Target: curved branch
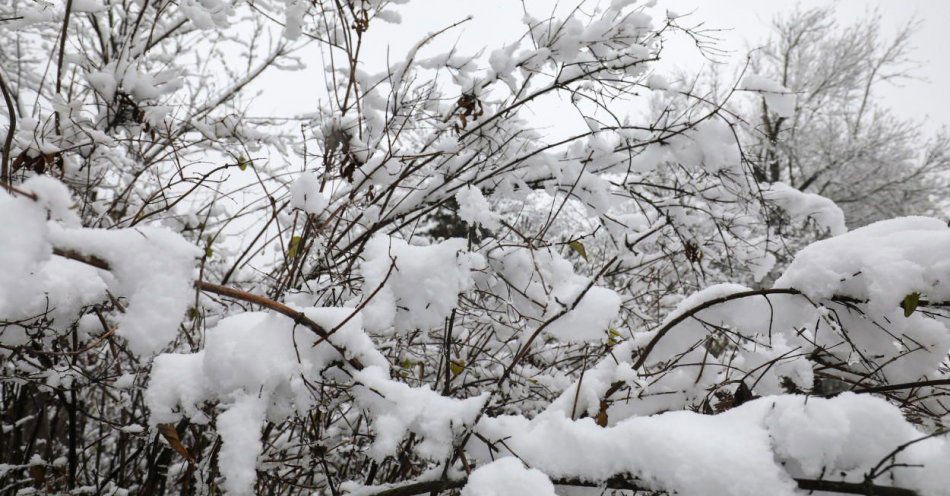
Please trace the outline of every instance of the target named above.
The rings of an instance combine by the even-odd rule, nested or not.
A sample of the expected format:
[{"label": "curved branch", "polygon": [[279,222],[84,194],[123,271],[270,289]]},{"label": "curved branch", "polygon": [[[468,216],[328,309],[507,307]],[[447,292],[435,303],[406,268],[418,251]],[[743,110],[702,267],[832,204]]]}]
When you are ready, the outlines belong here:
[{"label": "curved branch", "polygon": [[657,331],[655,335],[640,352],[633,366],[634,370],[639,369],[645,362],[650,353],[661,339],[671,330],[683,321],[691,317],[702,310],[730,301],[755,296],[766,296],[774,294],[802,295],[801,291],[791,288],[774,288],[770,289],[754,290],[739,292],[706,301],[682,313],[670,321]]}]

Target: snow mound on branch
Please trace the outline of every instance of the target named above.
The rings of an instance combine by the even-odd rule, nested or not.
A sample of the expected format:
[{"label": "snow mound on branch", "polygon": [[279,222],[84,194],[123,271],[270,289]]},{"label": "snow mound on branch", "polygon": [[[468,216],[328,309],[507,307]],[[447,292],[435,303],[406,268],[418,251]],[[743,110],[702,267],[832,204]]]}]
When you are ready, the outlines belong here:
[{"label": "snow mound on branch", "polygon": [[413,448],[422,456],[436,461],[450,455],[453,440],[465,426],[472,424],[488,397],[489,393],[461,400],[443,396],[425,386],[421,388],[413,388],[403,383],[391,380],[386,369],[378,367],[369,367],[355,374],[354,379],[363,386],[356,390],[356,398],[364,408],[368,408],[374,415],[373,426],[377,434],[371,449],[371,456],[379,461],[398,452],[400,443],[410,431],[423,439]]},{"label": "snow mound on branch", "polygon": [[46,240],[46,211],[38,203],[26,198],[12,196],[0,187],[0,237],[3,249],[0,249],[0,264],[3,268],[0,272],[0,315],[7,316],[25,306],[32,306],[31,301],[37,294],[37,278],[35,274],[52,255],[52,248]]},{"label": "snow mound on branch", "polygon": [[480,225],[488,229],[497,229],[501,227],[498,215],[491,211],[489,203],[478,188],[471,186],[467,186],[458,190],[455,197],[459,205],[458,214],[460,218],[471,226]]},{"label": "snow mound on branch", "polygon": [[[812,299],[850,298],[858,311],[836,312],[830,326],[832,332],[815,332],[816,343],[850,362],[859,362],[849,350],[836,345],[842,334],[846,335],[849,345],[858,351],[862,367],[888,381],[907,382],[930,376],[945,359],[950,345],[950,330],[942,319],[934,319],[913,307],[901,308],[907,298],[916,299],[923,305],[928,301],[945,301],[950,299],[950,263],[945,254],[950,252],[950,230],[942,220],[920,217],[906,217],[878,222],[832,238],[814,243],[801,250],[775,286],[796,288]],[[887,322],[888,330],[883,332],[875,322]]]},{"label": "snow mound on branch", "polygon": [[[796,495],[794,477],[860,482],[869,470],[901,444],[925,437],[904,419],[899,409],[881,399],[847,393],[832,399],[787,395],[758,399],[719,415],[706,415],[683,411],[626,419],[609,428],[599,427],[591,417],[573,421],[558,412],[547,412],[531,420],[516,415],[481,419],[477,429],[479,434],[497,447],[491,454],[484,441],[473,438],[468,447],[482,463],[507,454],[516,454],[521,460],[551,477],[599,482],[617,475],[631,475],[648,488],[673,492],[685,496],[715,494],[723,496]],[[897,455],[896,462],[913,464],[927,461],[927,467],[897,466],[890,472],[895,486],[912,488],[933,496],[950,494],[950,474],[932,457],[950,452],[946,439],[934,438],[912,445]]]},{"label": "snow mound on branch", "polygon": [[822,227],[828,230],[833,235],[840,235],[847,231],[843,212],[832,200],[820,195],[802,192],[782,182],[776,182],[763,192],[763,197],[774,203],[786,211],[793,221],[800,221],[811,217]]},{"label": "snow mound on branch", "polygon": [[754,74],[750,74],[743,78],[739,88],[745,90],[761,93],[769,109],[774,112],[780,117],[790,118],[794,116],[796,101],[796,95],[787,88],[776,82],[766,77]]},{"label": "snow mound on branch", "polygon": [[950,250],[950,230],[944,221],[923,217],[904,217],[877,222],[836,237],[816,242],[802,249],[782,276],[776,282],[775,287],[793,287],[814,298],[828,298],[838,295],[864,300],[881,312],[897,308],[906,295],[917,292],[929,299],[942,301],[950,298],[950,260],[946,255]]},{"label": "snow mound on branch", "polygon": [[722,171],[735,171],[741,167],[741,153],[736,141],[735,135],[728,123],[721,120],[707,120],[700,123],[688,131],[669,138],[671,155],[679,163],[698,167],[710,173],[716,173]]},{"label": "snow mound on branch", "polygon": [[[145,401],[151,413],[150,424],[173,422],[184,416],[197,423],[208,422],[200,407],[207,401],[221,401],[224,412],[218,417],[218,432],[222,438],[220,468],[228,483],[226,487],[234,494],[252,494],[257,458],[262,448],[259,439],[261,424],[266,418],[278,422],[294,414],[309,411],[315,401],[306,380],[318,380],[324,374],[338,374],[341,380],[348,381],[348,376],[328,366],[341,358],[340,353],[327,342],[312,346],[319,339],[307,328],[282,315],[264,312],[248,312],[227,317],[206,332],[205,349],[189,354],[163,354],[154,358],[151,379],[145,394]],[[329,340],[347,351],[347,358],[356,358],[369,365],[388,370],[388,363],[361,329],[361,317],[350,308],[308,308],[302,310],[306,316],[329,331],[336,329]]]},{"label": "snow mound on branch", "polygon": [[290,206],[304,211],[309,214],[319,214],[327,207],[328,201],[324,195],[319,190],[320,181],[316,174],[310,173],[303,173],[292,185],[290,189],[291,200],[290,201]]},{"label": "snow mound on branch", "polygon": [[[194,259],[201,251],[170,231],[151,227],[117,230],[84,229],[78,226],[79,219],[70,209],[72,201],[65,186],[52,178],[41,176],[25,181],[21,188],[37,196],[36,201],[24,196],[12,196],[5,192],[0,193],[0,262],[6,268],[0,276],[0,315],[6,320],[18,320],[47,313],[56,328],[65,328],[73,323],[82,307],[101,301],[109,288],[117,295],[129,297],[127,308],[118,318],[117,334],[126,338],[133,353],[143,355],[158,351],[174,339],[189,304],[194,276]],[[99,271],[88,265],[52,256],[53,246],[87,256],[97,257],[110,265],[109,273]],[[11,333],[3,339],[20,340]]]},{"label": "snow mound on branch", "polygon": [[203,30],[215,28],[223,28],[229,25],[228,17],[234,9],[228,3],[221,0],[185,0],[179,4],[179,9],[183,15],[189,19],[197,28]]},{"label": "snow mound on branch", "polygon": [[[555,320],[544,330],[562,342],[582,342],[603,340],[608,337],[607,331],[612,320],[616,318],[619,313],[622,301],[620,296],[614,291],[605,287],[592,286],[581,298],[581,293],[585,288],[580,285],[573,284],[562,286],[555,297],[557,301],[564,303],[553,306],[552,310],[568,309],[566,313]],[[576,305],[572,303],[579,298]]]},{"label": "snow mound on branch", "polygon": [[285,6],[285,21],[283,34],[289,40],[295,40],[299,38],[303,31],[303,25],[306,20],[306,15],[309,3],[303,0],[284,0]]},{"label": "snow mound on branch", "polygon": [[538,470],[526,468],[522,462],[513,457],[505,457],[475,469],[468,478],[466,485],[461,492],[461,496],[555,496],[554,486],[545,474]]},{"label": "snow mound on branch", "polygon": [[[341,358],[339,352],[326,342],[312,346],[319,338],[307,328],[282,315],[265,312],[248,312],[227,317],[207,331],[204,350],[189,354],[161,354],[153,362],[152,376],[145,397],[150,410],[152,423],[170,422],[182,417],[201,418],[199,407],[203,401],[225,399],[241,393],[256,394],[263,392],[271,397],[267,413],[274,419],[307,409],[312,402],[310,391],[300,377],[317,377],[328,364]],[[329,340],[348,351],[348,358],[358,358],[366,364],[387,367],[387,361],[375,349],[370,338],[362,332],[360,314],[350,317],[354,310],[346,308],[308,308],[302,310],[305,315],[329,331],[339,326]]]},{"label": "snow mound on branch", "polygon": [[400,239],[386,236],[375,236],[367,243],[365,251],[366,258],[362,265],[364,307],[363,311],[364,321],[368,330],[379,331],[392,327],[397,331],[424,329],[441,326],[456,306],[459,294],[473,286],[472,271],[484,267],[484,258],[479,254],[467,252],[465,240],[458,237],[428,246],[413,246]]},{"label": "snow mound on branch", "polygon": [[195,258],[201,256],[201,250],[177,234],[163,228],[145,227],[117,230],[64,228],[57,224],[50,224],[50,239],[55,246],[89,256],[95,256],[107,262],[114,279],[110,285],[116,292],[130,298],[125,312],[119,315],[117,333],[128,341],[130,350],[137,355],[148,355],[159,351],[176,338],[179,325],[193,299],[193,282],[195,278]]}]

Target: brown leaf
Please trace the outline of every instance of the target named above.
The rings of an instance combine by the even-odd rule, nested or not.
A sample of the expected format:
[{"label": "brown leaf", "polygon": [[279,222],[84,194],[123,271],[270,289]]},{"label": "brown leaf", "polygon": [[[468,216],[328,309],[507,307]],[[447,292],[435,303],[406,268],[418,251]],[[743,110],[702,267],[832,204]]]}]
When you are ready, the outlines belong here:
[{"label": "brown leaf", "polygon": [[602,427],[606,427],[608,423],[608,416],[606,411],[608,407],[606,401],[601,401],[599,406],[599,410],[595,418],[595,423]]},{"label": "brown leaf", "polygon": [[164,437],[171,447],[191,464],[195,463],[194,459],[182,443],[179,437],[175,425],[166,423],[164,424],[158,424],[159,433]]}]

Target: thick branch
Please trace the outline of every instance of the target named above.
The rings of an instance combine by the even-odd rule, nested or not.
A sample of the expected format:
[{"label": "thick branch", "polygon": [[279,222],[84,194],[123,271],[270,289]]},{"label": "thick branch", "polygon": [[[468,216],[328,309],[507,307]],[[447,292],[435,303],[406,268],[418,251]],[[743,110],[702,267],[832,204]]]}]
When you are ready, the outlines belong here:
[{"label": "thick branch", "polygon": [[[880,496],[917,496],[916,492],[905,488],[877,485],[869,483],[856,483],[796,478],[796,484],[800,490]],[[462,488],[466,483],[465,478],[456,480],[440,480],[416,482],[389,488],[373,494],[371,496],[413,496],[418,494],[433,493]],[[604,482],[596,483],[572,479],[553,480],[553,484],[580,487],[593,487],[617,490],[645,491],[659,493],[664,492],[645,488],[628,479],[620,477],[614,477]]]}]

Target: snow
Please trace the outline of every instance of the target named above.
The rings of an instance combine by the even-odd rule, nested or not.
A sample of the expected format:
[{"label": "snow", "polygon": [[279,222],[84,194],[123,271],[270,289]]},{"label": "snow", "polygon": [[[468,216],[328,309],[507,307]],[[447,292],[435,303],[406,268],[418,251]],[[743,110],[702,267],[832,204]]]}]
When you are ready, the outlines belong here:
[{"label": "snow", "polygon": [[[589,279],[575,273],[571,263],[554,250],[532,250],[517,248],[498,250],[492,253],[489,262],[490,269],[503,277],[493,283],[485,285],[488,291],[506,294],[507,302],[517,313],[534,319],[539,323],[550,321],[545,330],[548,335],[566,342],[606,341],[609,324],[618,316],[621,302],[619,295],[611,289],[591,284]],[[518,290],[512,291],[506,289],[508,284]],[[579,297],[588,286],[590,287],[578,301]]]},{"label": "snow", "polygon": [[284,36],[289,40],[297,40],[301,35],[303,31],[303,24],[307,18],[305,16],[309,3],[303,0],[285,0],[285,13]]},{"label": "snow", "polygon": [[[146,394],[146,402],[151,410],[151,423],[171,422],[181,417],[201,416],[199,406],[204,401],[219,398],[227,398],[242,393],[250,394],[267,393],[269,400],[269,414],[280,419],[298,411],[305,411],[314,400],[302,377],[318,376],[327,364],[340,358],[339,352],[325,342],[315,347],[310,345],[319,338],[310,331],[282,315],[260,312],[245,312],[224,318],[206,332],[204,349],[191,354],[162,354],[155,358],[151,377]],[[347,350],[350,358],[357,358],[365,364],[386,368],[389,364],[375,349],[370,338],[363,333],[360,314],[353,315],[353,309],[339,308],[303,308],[302,312],[329,331],[349,317],[345,324],[333,333],[330,341]]]},{"label": "snow", "polygon": [[[873,356],[879,364],[877,372],[890,380],[899,382],[912,381],[931,373],[945,358],[950,345],[950,330],[944,320],[930,318],[916,311],[906,317],[901,305],[907,295],[919,294],[922,301],[945,301],[950,299],[950,291],[943,282],[950,278],[950,264],[943,255],[950,247],[950,230],[942,220],[920,217],[905,217],[878,222],[835,237],[814,243],[801,250],[774,286],[798,289],[813,299],[839,297],[849,297],[858,301],[866,316],[852,312],[836,314],[838,325],[864,357]],[[818,335],[818,344],[831,347],[836,334],[822,333]],[[874,325],[874,321],[887,322],[889,328],[886,332]],[[852,360],[851,356],[843,354],[841,359]]]},{"label": "snow", "polygon": [[441,326],[456,305],[459,294],[473,286],[472,271],[484,266],[484,258],[479,254],[467,252],[465,240],[458,237],[427,246],[413,246],[400,239],[386,236],[375,236],[367,243],[365,251],[366,259],[362,264],[364,300],[366,304],[362,312],[367,330],[380,331],[392,327],[397,331]]},{"label": "snow", "polygon": [[[481,436],[494,443],[496,450],[490,455],[482,440],[473,439],[467,447],[483,462],[511,453],[553,479],[579,479],[592,482],[604,481],[613,476],[630,474],[646,487],[691,496],[714,494],[725,496],[796,495],[794,477],[809,477],[860,482],[868,471],[898,445],[925,436],[904,419],[898,408],[878,398],[846,393],[832,399],[787,395],[759,399],[715,416],[683,411],[670,412],[650,417],[634,417],[605,428],[588,418],[573,421],[558,412],[544,413],[531,420],[516,415],[482,419],[477,428]],[[950,474],[933,465],[894,469],[895,485],[919,489],[925,495],[947,494]],[[911,445],[897,459],[908,463],[948,449],[946,439],[935,438],[927,446]]]},{"label": "snow", "polygon": [[52,249],[46,240],[45,211],[29,199],[13,197],[0,187],[0,237],[3,241],[3,248],[0,252],[0,263],[4,268],[0,273],[0,308],[4,316],[28,304],[35,296],[36,272],[52,255]]},{"label": "snow", "polygon": [[526,468],[522,462],[513,457],[505,457],[479,467],[471,473],[461,493],[462,496],[556,496],[554,486],[545,474],[535,469]]},{"label": "snow", "polygon": [[374,414],[373,426],[376,436],[369,454],[378,461],[397,453],[400,443],[409,432],[414,432],[421,441],[413,447],[419,455],[432,460],[438,460],[450,455],[453,441],[463,428],[472,424],[489,396],[488,392],[462,400],[442,396],[427,387],[413,388],[403,383],[390,379],[386,369],[374,365],[355,374],[354,380],[363,386],[356,391],[357,401]]},{"label": "snow", "polygon": [[[18,165],[11,181],[30,196],[0,191],[0,367],[15,394],[50,397],[1,429],[18,435],[64,404],[61,392],[74,390],[102,416],[106,430],[86,429],[82,444],[99,446],[94,458],[112,464],[110,446],[149,443],[159,424],[190,421],[180,440],[202,461],[195,466],[173,453],[166,486],[211,484],[227,494],[300,491],[367,496],[411,482],[449,479],[464,496],[600,494],[603,487],[569,488],[564,478],[599,486],[616,477],[673,495],[797,495],[795,478],[858,481],[897,447],[893,466],[875,482],[914,490],[921,496],[950,496],[950,442],[945,435],[910,444],[948,422],[941,387],[894,388],[885,395],[861,389],[948,377],[950,230],[942,220],[909,216],[848,231],[842,210],[827,198],[780,183],[757,184],[740,147],[749,131],[743,112],[680,93],[655,63],[676,14],[631,0],[524,16],[525,32],[468,53],[462,25],[422,37],[406,51],[394,46],[392,63],[323,66],[326,97],[309,115],[288,120],[240,111],[260,70],[300,69],[311,59],[298,49],[308,43],[328,59],[334,44],[400,30],[402,1],[366,0],[329,16],[305,0],[268,1],[257,13],[225,0],[180,0],[163,17],[143,16],[139,35],[118,39],[108,55],[87,50],[88,32],[70,29],[63,70],[78,77],[64,93],[28,84],[43,80],[51,34],[62,21],[62,5],[17,6],[12,26],[43,23],[23,38],[21,100],[25,93],[36,107],[19,118],[11,156],[46,162],[46,177]],[[738,86],[774,118],[793,118],[797,96],[777,82],[750,74]],[[110,487],[80,459],[76,493],[135,491],[146,457],[130,458]],[[314,231],[316,250],[289,263],[280,241],[300,218],[327,220]],[[221,41],[252,62],[245,77],[229,79],[235,61],[189,47],[190,38]],[[470,236],[441,240],[434,209],[452,203]],[[128,9],[110,0],[73,0],[74,12],[123,21]],[[555,100],[580,113],[563,136],[537,120]],[[238,152],[253,158],[256,175],[213,168]],[[67,465],[63,440],[36,438],[45,458]],[[233,16],[241,27],[261,21],[260,44],[226,30]],[[26,459],[47,466],[34,452],[24,453],[19,465],[0,468],[29,485]],[[272,301],[196,289],[197,277]],[[293,166],[316,149],[334,164]],[[275,303],[303,313],[319,330],[275,310]],[[805,229],[772,224],[775,209]],[[621,108],[639,91],[647,108]],[[64,250],[103,262],[85,265]]]},{"label": "snow", "polygon": [[107,5],[104,5],[101,0],[72,0],[71,10],[75,13],[95,13],[108,9]]},{"label": "snow", "polygon": [[473,227],[479,225],[489,229],[497,229],[501,227],[499,216],[493,212],[487,200],[478,188],[471,186],[467,186],[463,188],[460,188],[455,197],[459,205],[458,215],[464,221]]},{"label": "snow", "polygon": [[776,82],[766,77],[752,74],[745,76],[740,84],[739,89],[761,93],[764,100],[769,109],[780,117],[789,118],[794,116],[796,101],[796,95],[787,88]]},{"label": "snow", "polygon": [[148,355],[160,351],[177,337],[179,326],[194,298],[195,261],[203,251],[167,229],[148,226],[124,230],[86,229],[65,228],[54,223],[50,228],[49,239],[58,247],[101,259],[110,264],[110,286],[118,294],[129,298],[125,312],[119,315],[117,334],[126,339],[132,352],[138,355]]},{"label": "snow", "polygon": [[[550,335],[563,342],[583,342],[604,340],[608,338],[607,332],[611,322],[618,316],[621,304],[621,298],[616,292],[608,288],[593,286],[587,291],[576,305],[565,314],[552,322],[545,330]],[[562,302],[569,308],[584,288],[572,285],[560,287],[553,298],[557,301]],[[562,305],[557,305],[550,308],[549,313],[554,313],[560,311]]]},{"label": "snow", "polygon": [[647,85],[650,89],[655,90],[667,90],[671,89],[671,86],[667,79],[663,75],[654,73],[649,76],[647,80]]},{"label": "snow", "polygon": [[794,287],[815,298],[827,298],[837,294],[867,300],[879,310],[889,310],[897,306],[907,294],[918,291],[924,296],[937,301],[950,300],[950,289],[942,282],[950,279],[950,262],[943,255],[950,247],[950,229],[943,220],[924,217],[904,217],[877,222],[835,237],[814,243],[801,250],[781,278],[776,281],[776,287]]},{"label": "snow", "polygon": [[261,425],[264,419],[265,399],[249,394],[242,394],[217,418],[217,431],[223,441],[218,456],[218,467],[225,479],[223,486],[230,496],[247,496],[255,494],[254,486],[257,476],[256,472],[257,458],[263,447],[260,437]]},{"label": "snow", "polygon": [[306,172],[301,174],[294,182],[290,188],[290,207],[302,210],[307,213],[316,215],[326,209],[328,202],[327,198],[320,191],[320,180],[316,174]]},{"label": "snow", "polygon": [[[22,195],[11,195],[4,190],[0,191],[0,239],[2,243],[0,262],[5,267],[0,273],[0,313],[6,321],[29,320],[45,314],[52,328],[65,331],[77,319],[83,307],[99,302],[106,296],[107,282],[96,269],[82,263],[53,256],[54,234],[62,229],[79,229],[70,227],[78,224],[78,218],[70,208],[72,201],[66,188],[63,184],[47,176],[37,176],[24,182],[20,187],[38,197],[36,201]],[[26,336],[20,328],[9,326],[2,332],[2,342],[9,346],[25,344]]]},{"label": "snow", "polygon": [[678,162],[705,170],[711,173],[715,173],[725,170],[735,170],[741,166],[741,156],[732,131],[726,122],[719,120],[711,120],[701,122],[688,132],[670,138],[670,150],[672,155]]},{"label": "snow", "polygon": [[793,221],[800,221],[811,217],[823,228],[829,231],[831,235],[838,235],[847,231],[843,212],[832,200],[817,194],[802,192],[782,182],[774,182],[763,193],[764,198],[774,203],[786,211]]},{"label": "snow", "polygon": [[[150,411],[149,424],[173,422],[184,416],[197,423],[206,423],[206,417],[200,408],[207,401],[221,401],[223,412],[218,416],[217,430],[222,439],[219,465],[229,494],[253,494],[253,484],[256,478],[256,460],[262,449],[260,430],[265,418],[280,422],[292,415],[307,412],[314,404],[314,397],[304,379],[321,377],[330,363],[341,358],[338,351],[325,342],[313,347],[316,336],[286,316],[263,312],[248,312],[227,317],[206,332],[205,349],[189,354],[162,354],[155,358],[145,399]],[[388,370],[388,362],[374,348],[372,342],[362,331],[360,315],[347,308],[304,308],[303,313],[327,330],[339,327],[330,339],[350,353],[346,358],[357,358],[375,370]]]},{"label": "snow", "polygon": [[378,10],[374,17],[391,24],[400,24],[402,19],[400,14],[392,10]]}]

